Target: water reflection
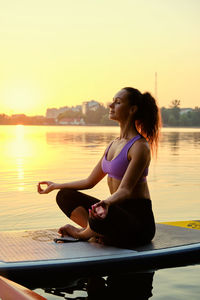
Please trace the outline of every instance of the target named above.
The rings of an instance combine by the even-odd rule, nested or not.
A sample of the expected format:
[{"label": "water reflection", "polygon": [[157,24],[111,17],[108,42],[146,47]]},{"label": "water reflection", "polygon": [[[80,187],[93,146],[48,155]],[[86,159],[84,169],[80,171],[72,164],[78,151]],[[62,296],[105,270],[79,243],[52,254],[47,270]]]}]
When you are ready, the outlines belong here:
[{"label": "water reflection", "polygon": [[[81,144],[81,146],[86,147],[92,144],[99,145],[105,144],[106,145],[112,140],[116,138],[119,134],[119,132],[96,132],[94,129],[94,132],[81,131],[83,132],[75,131],[68,132],[62,131],[58,131],[46,132],[46,140],[49,145],[58,144],[62,145],[67,144]],[[172,132],[162,132],[160,143],[161,148],[164,145],[170,148],[172,152],[176,152],[180,147],[180,143],[187,144],[192,144],[196,147],[198,147],[200,143],[200,132],[186,132],[176,131]]]},{"label": "water reflection", "polygon": [[87,147],[90,145],[98,145],[107,144],[117,136],[116,134],[108,133],[103,133],[87,132],[47,132],[46,135],[46,139],[47,143],[51,145],[56,144],[79,144],[83,147]]},{"label": "water reflection", "polygon": [[24,184],[25,186],[24,181],[24,159],[22,158],[16,158],[16,162],[18,175],[17,175],[19,183],[18,189],[19,191],[23,191],[24,189]]},{"label": "water reflection", "polygon": [[173,133],[168,134],[170,133],[164,133],[162,136],[161,141],[161,145],[162,147],[162,143],[168,144],[169,146],[169,147],[173,153],[173,155],[178,155],[179,145],[179,141],[180,133],[178,132],[171,132]]},{"label": "water reflection", "polygon": [[[54,194],[49,194],[42,198],[36,192],[36,185],[39,180],[51,180],[57,182],[64,182],[81,179],[88,175],[99,160],[110,141],[119,136],[119,127],[94,127],[84,126],[80,127],[66,126],[0,126],[0,133],[1,174],[0,191],[1,200],[0,213],[1,221],[0,230],[11,230],[15,227],[17,229],[45,227],[57,227],[58,223],[62,225],[62,217],[57,210],[55,215],[55,207]],[[157,221],[199,219],[197,206],[199,202],[199,182],[200,164],[197,163],[200,155],[200,129],[177,129],[163,128],[157,160],[152,158],[148,179],[155,215]],[[93,189],[89,190],[88,194],[104,199],[109,193],[104,179]],[[35,217],[30,219],[30,202],[32,215],[35,211]],[[19,213],[15,215],[18,208]],[[38,204],[42,201],[42,206]]]},{"label": "water reflection", "polygon": [[63,297],[66,299],[101,300],[120,299],[143,300],[147,300],[152,296],[153,282],[154,272],[150,272],[146,273],[140,273],[118,274],[114,276],[103,277],[97,276],[91,277],[84,281],[82,280],[79,281],[76,286],[71,286],[68,288],[60,288],[45,289],[45,295],[50,294]]},{"label": "water reflection", "polygon": [[164,146],[171,150],[172,154],[174,155],[178,155],[180,147],[187,144],[190,145],[192,144],[195,148],[198,147],[199,147],[200,141],[200,132],[180,132],[177,131],[173,132],[163,132],[161,136],[160,145],[162,147]]},{"label": "water reflection", "polygon": [[97,278],[92,278],[88,283],[88,299],[121,299],[144,300],[148,300],[152,295],[153,284],[153,280],[154,273],[139,273],[110,276],[106,280],[102,281],[98,281]]}]

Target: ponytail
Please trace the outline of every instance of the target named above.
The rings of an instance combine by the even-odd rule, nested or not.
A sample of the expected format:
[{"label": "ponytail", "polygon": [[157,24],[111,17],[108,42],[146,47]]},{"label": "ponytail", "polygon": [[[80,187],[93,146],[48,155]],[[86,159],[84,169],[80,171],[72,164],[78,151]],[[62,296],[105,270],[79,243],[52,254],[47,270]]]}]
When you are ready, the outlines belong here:
[{"label": "ponytail", "polygon": [[129,100],[131,105],[136,105],[138,108],[135,117],[135,126],[137,130],[140,134],[146,138],[150,145],[152,153],[157,153],[159,137],[161,124],[161,118],[160,111],[156,102],[156,101],[149,92],[145,92],[144,94],[140,93],[140,91],[136,89],[127,87],[129,88],[124,88],[129,94]]}]

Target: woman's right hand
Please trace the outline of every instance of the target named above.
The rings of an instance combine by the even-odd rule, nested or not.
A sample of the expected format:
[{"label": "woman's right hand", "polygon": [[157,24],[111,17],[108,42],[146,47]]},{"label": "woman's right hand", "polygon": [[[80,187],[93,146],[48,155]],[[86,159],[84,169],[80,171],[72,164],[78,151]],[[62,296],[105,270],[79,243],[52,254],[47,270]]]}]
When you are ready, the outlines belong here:
[{"label": "woman's right hand", "polygon": [[106,218],[106,217],[108,213],[109,203],[105,200],[103,200],[96,203],[97,204],[92,205],[91,210],[90,208],[89,213],[90,217],[99,219],[103,219]]},{"label": "woman's right hand", "polygon": [[[37,188],[38,193],[43,194],[47,194],[55,189],[56,189],[56,184],[54,182],[48,181],[42,181],[38,183]],[[47,187],[45,188],[41,187],[41,185],[46,185]]]}]

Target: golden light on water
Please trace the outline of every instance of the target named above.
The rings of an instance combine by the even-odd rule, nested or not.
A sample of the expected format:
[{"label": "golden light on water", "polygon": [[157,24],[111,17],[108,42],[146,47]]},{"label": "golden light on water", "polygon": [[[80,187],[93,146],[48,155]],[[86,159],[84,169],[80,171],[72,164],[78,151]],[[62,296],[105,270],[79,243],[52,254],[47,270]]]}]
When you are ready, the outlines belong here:
[{"label": "golden light on water", "polygon": [[23,158],[17,158],[16,161],[17,170],[18,174],[18,189],[19,191],[23,191],[24,189],[24,162]]},{"label": "golden light on water", "polygon": [[25,187],[24,179],[24,157],[28,154],[26,153],[30,153],[30,147],[28,144],[26,139],[25,138],[25,129],[23,125],[18,125],[17,124],[15,133],[16,133],[15,139],[13,139],[11,149],[14,150],[10,153],[15,160],[16,161],[17,179],[17,187],[18,191],[24,191]]},{"label": "golden light on water", "polygon": [[[38,142],[37,138],[34,138],[34,134],[31,139],[28,134],[30,128],[23,125],[18,125],[10,127],[8,125],[6,133],[2,137],[5,148],[1,150],[2,154],[5,159],[2,162],[2,166],[7,169],[11,178],[13,178],[13,187],[19,191],[23,191],[27,188],[26,184],[27,180],[26,176],[39,164],[44,163],[48,157],[47,154],[45,158],[45,151],[42,151],[46,148],[41,149],[42,145]],[[34,133],[34,126],[33,128],[32,128]]]},{"label": "golden light on water", "polygon": [[13,156],[15,156],[19,164],[20,165],[21,165],[23,158],[28,156],[31,155],[32,150],[31,147],[30,143],[25,137],[25,126],[23,125],[18,125],[14,128],[16,128],[15,133],[16,134],[14,139],[10,141],[12,142],[11,149],[10,149]]},{"label": "golden light on water", "polygon": [[[61,142],[56,140],[57,134],[53,132],[56,128],[50,128],[50,134],[46,132],[46,127],[17,125],[15,126],[5,126],[3,131],[1,131],[0,136],[3,146],[0,150],[2,159],[1,164],[2,169],[6,170],[8,178],[10,178],[11,182],[10,189],[21,191],[28,191],[35,189],[38,181],[45,180],[51,180],[47,170],[52,167],[54,169],[56,164],[60,165],[60,154],[55,151],[54,145],[54,137],[55,139],[55,143]],[[64,151],[66,159],[71,163],[70,159],[73,155],[66,142]],[[40,177],[33,175],[38,172],[35,170],[41,170],[40,173],[44,172],[44,176]],[[64,133],[61,139],[63,142]],[[64,131],[65,127],[60,129]]]}]

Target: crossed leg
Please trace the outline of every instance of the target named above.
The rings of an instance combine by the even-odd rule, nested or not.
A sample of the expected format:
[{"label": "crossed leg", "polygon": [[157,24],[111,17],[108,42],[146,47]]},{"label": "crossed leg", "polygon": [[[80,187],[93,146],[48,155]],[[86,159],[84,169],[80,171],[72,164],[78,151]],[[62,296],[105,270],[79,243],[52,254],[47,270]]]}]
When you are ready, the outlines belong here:
[{"label": "crossed leg", "polygon": [[58,205],[65,214],[73,221],[82,228],[78,228],[72,225],[67,224],[58,229],[58,233],[62,235],[69,235],[75,238],[87,240],[94,236],[95,237],[100,235],[96,233],[90,228],[88,220],[89,220],[89,215],[88,210],[92,205],[98,201],[98,199],[74,190],[67,189],[63,189],[58,192],[56,200]]},{"label": "crossed leg", "polygon": [[90,227],[88,223],[88,214],[86,210],[82,207],[77,207],[76,210],[75,208],[71,214],[71,215],[70,219],[83,228],[78,228],[72,225],[68,224],[65,225],[59,228],[58,233],[62,235],[62,236],[67,235],[69,235],[75,238],[87,240],[96,235],[96,233],[90,229]]}]

